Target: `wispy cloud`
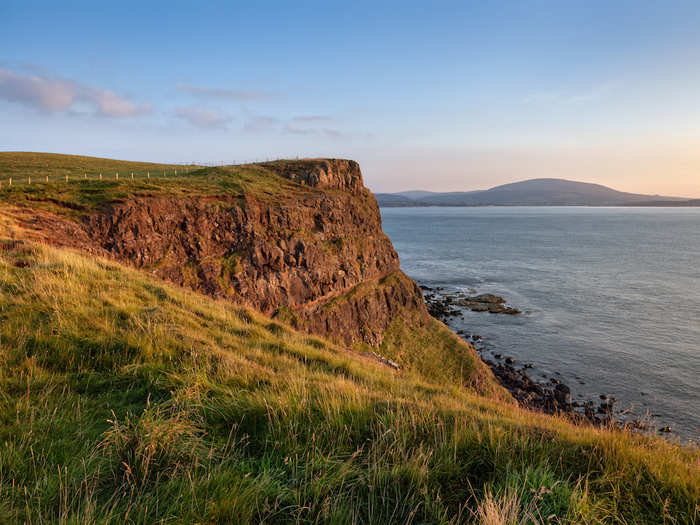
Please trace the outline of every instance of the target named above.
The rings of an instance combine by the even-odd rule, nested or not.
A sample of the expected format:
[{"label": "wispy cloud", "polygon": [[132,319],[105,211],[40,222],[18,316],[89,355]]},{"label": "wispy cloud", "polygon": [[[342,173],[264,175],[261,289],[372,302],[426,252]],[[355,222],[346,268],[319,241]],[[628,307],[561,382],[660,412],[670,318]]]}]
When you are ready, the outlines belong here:
[{"label": "wispy cloud", "polygon": [[193,126],[205,129],[224,129],[233,118],[216,110],[195,106],[188,106],[186,107],[179,107],[175,109],[175,116],[186,121]]},{"label": "wispy cloud", "polygon": [[304,128],[298,126],[292,123],[287,123],[284,128],[284,132],[291,134],[300,135],[306,135],[315,134],[316,130],[312,129]]},{"label": "wispy cloud", "polygon": [[109,90],[86,88],[80,97],[98,106],[97,107],[97,114],[102,116],[123,118],[124,117],[130,117],[145,114],[152,112],[152,107],[150,103],[139,105],[125,98],[120,96]]},{"label": "wispy cloud", "polygon": [[286,133],[297,135],[315,135],[324,136],[330,138],[342,138],[347,136],[346,134],[336,129],[328,128],[324,127],[320,128],[308,127],[300,127],[294,123],[295,119],[292,119],[292,122],[287,123],[282,130]]},{"label": "wispy cloud", "polygon": [[0,97],[12,102],[17,102],[49,112],[64,110],[68,109],[75,102],[78,91],[77,85],[71,81],[59,79],[52,79],[36,76],[24,76],[5,69],[0,69]]},{"label": "wispy cloud", "polygon": [[325,115],[300,115],[285,119],[282,119],[271,116],[256,113],[243,106],[242,111],[244,118],[244,123],[243,130],[249,132],[280,132],[284,134],[288,134],[302,136],[314,136],[331,138],[335,139],[349,136],[340,130],[319,125],[320,124],[333,121],[332,117]]},{"label": "wispy cloud", "polygon": [[244,123],[243,130],[249,132],[259,132],[276,131],[281,121],[277,118],[270,116],[256,113],[243,106],[242,111],[244,118]]},{"label": "wispy cloud", "polygon": [[109,90],[98,88],[89,87],[68,79],[43,75],[24,75],[5,69],[0,69],[0,97],[8,101],[18,103],[48,113],[71,110],[77,103],[86,103],[93,107],[93,115],[98,116],[124,118],[152,112],[151,104],[138,104]]},{"label": "wispy cloud", "polygon": [[201,98],[215,98],[239,101],[245,101],[262,99],[267,98],[270,94],[255,90],[249,90],[229,89],[205,87],[185,84],[177,84],[177,89],[185,93]]},{"label": "wispy cloud", "polygon": [[345,133],[335,129],[327,128],[323,128],[319,131],[324,135],[331,138],[340,138],[347,137]]},{"label": "wispy cloud", "polygon": [[528,104],[570,105],[584,104],[590,102],[595,102],[603,99],[609,95],[614,89],[614,85],[609,83],[593,87],[589,89],[576,92],[555,91],[539,92],[529,94],[522,101]]},{"label": "wispy cloud", "polygon": [[315,122],[328,122],[333,120],[332,117],[325,115],[300,115],[292,118],[291,120],[294,122],[306,122],[310,123]]},{"label": "wispy cloud", "polygon": [[279,124],[279,119],[272,117],[261,115],[257,115],[255,116],[249,117],[244,127],[246,131],[256,132],[272,130]]}]

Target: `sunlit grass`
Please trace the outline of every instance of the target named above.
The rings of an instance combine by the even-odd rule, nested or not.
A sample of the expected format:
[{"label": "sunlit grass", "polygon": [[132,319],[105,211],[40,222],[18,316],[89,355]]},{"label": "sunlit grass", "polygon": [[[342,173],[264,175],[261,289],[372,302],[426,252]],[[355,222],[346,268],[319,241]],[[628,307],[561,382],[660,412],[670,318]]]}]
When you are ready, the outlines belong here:
[{"label": "sunlit grass", "polygon": [[311,191],[309,187],[302,186],[280,176],[259,164],[213,167],[156,164],[56,154],[12,152],[0,152],[0,204],[29,207],[52,212],[73,219],[98,211],[102,206],[140,196],[157,197],[189,197],[206,196],[218,199],[221,206],[230,206],[235,200],[247,195],[263,200],[274,198],[278,200],[283,195],[289,197]]},{"label": "sunlit grass", "polygon": [[[475,392],[484,390],[459,379],[465,375],[439,372],[439,355],[422,329],[394,325],[382,350],[406,366],[401,373],[318,338],[304,335],[248,309],[169,286],[135,270],[64,250],[7,241],[22,234],[0,219],[0,523],[321,523],[693,523],[699,519],[700,455],[697,450],[653,437],[572,425],[562,419],[535,414]],[[436,332],[436,348],[449,348],[450,334]],[[446,359],[450,367],[462,361]]]}]

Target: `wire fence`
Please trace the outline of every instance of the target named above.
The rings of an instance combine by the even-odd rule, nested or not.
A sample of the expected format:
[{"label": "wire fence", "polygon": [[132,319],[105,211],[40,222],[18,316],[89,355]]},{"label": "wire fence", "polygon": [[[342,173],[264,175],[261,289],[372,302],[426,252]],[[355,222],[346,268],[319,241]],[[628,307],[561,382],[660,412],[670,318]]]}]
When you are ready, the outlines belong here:
[{"label": "wire fence", "polygon": [[238,166],[250,164],[255,164],[265,162],[271,162],[283,160],[298,160],[302,157],[298,155],[294,157],[265,157],[259,158],[239,159],[227,161],[228,160],[212,161],[192,161],[192,165],[207,167],[228,166]]},{"label": "wire fence", "polygon": [[201,168],[197,167],[184,167],[176,169],[169,169],[134,171],[110,171],[90,172],[86,171],[82,173],[71,172],[62,174],[27,174],[7,176],[0,176],[0,190],[20,186],[24,186],[67,183],[85,181],[124,181],[168,179],[186,175]]},{"label": "wire fence", "polygon": [[74,170],[61,173],[43,174],[38,171],[34,173],[6,175],[0,174],[0,190],[20,186],[28,186],[42,184],[66,184],[82,181],[113,181],[162,180],[186,175],[206,167],[241,166],[263,162],[269,162],[283,159],[269,158],[265,159],[253,159],[229,163],[224,161],[204,162],[189,164],[183,164],[176,168],[172,164],[169,168],[136,170],[108,170],[98,171],[92,170],[81,172]]}]

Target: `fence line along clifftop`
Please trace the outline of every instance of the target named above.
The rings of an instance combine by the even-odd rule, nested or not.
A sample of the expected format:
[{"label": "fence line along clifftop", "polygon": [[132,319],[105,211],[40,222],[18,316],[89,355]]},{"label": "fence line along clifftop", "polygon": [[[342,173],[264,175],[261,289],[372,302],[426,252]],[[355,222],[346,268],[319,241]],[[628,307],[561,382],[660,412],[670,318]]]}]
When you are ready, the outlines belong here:
[{"label": "fence line along clifftop", "polygon": [[[82,177],[78,176],[72,177],[69,173],[62,174],[44,175],[43,179],[40,175],[27,175],[24,177],[11,176],[5,177],[0,174],[0,189],[25,185],[29,185],[59,183],[66,183],[88,181],[103,181],[102,172],[90,173],[85,172]],[[133,170],[127,180],[147,180],[151,179],[150,171],[139,172]],[[180,169],[180,176],[184,176],[202,167],[197,166],[184,170]],[[171,174],[167,175],[169,170],[164,170],[162,177],[167,178],[178,175],[178,170],[171,170]],[[118,171],[114,173],[114,180],[122,182],[124,178],[120,179]]]},{"label": "fence line along clifftop", "polygon": [[[242,166],[285,159],[257,158],[256,159],[233,161],[226,163],[225,161],[203,162],[188,164],[170,164],[163,169],[164,165],[151,164],[150,169],[147,165],[141,170],[135,170],[128,167],[116,169],[107,163],[102,169],[99,165],[89,167],[81,166],[54,169],[47,164],[24,166],[20,163],[15,165],[20,173],[0,173],[0,190],[6,190],[11,187],[53,184],[78,184],[82,182],[97,181],[128,183],[129,181],[159,179],[169,179],[173,177],[186,176],[194,171],[209,167],[228,166]],[[127,169],[128,177],[119,177],[119,169]],[[51,170],[55,173],[45,173]],[[108,175],[111,171],[113,177]],[[150,171],[154,171],[153,177]]]}]

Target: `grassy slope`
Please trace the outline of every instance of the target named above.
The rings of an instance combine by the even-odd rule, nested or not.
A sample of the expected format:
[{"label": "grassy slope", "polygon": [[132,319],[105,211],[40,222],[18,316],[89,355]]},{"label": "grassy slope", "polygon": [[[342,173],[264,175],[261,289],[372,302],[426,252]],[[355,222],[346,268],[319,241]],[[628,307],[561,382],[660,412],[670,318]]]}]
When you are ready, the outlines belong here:
[{"label": "grassy slope", "polygon": [[[393,319],[387,328],[379,348],[374,348],[365,343],[358,342],[353,345],[354,350],[365,352],[375,352],[391,360],[400,363],[402,367],[419,372],[422,377],[437,383],[444,383],[471,389],[495,399],[512,402],[512,397],[496,383],[491,373],[478,357],[475,351],[442,323],[422,312],[409,308],[404,308]],[[346,294],[337,297],[323,305],[323,310],[332,310],[339,307],[351,297],[360,305],[375,296],[375,292],[383,293],[385,288],[408,286],[398,281],[410,279],[401,273],[393,273],[375,282],[364,282],[355,287]],[[283,314],[280,319],[286,319]]]},{"label": "grassy slope", "polygon": [[[7,205],[24,206],[50,211],[64,216],[75,217],[93,212],[106,203],[124,200],[134,195],[167,196],[214,196],[241,197],[246,194],[252,195],[262,200],[274,198],[278,199],[282,194],[289,197],[313,190],[287,180],[256,164],[206,168],[190,166],[163,165],[64,155],[28,153],[0,152],[0,203]],[[8,177],[13,177],[13,186],[8,186]],[[27,177],[31,173],[32,183],[27,185]],[[71,174],[67,183],[63,177],[66,173]],[[120,171],[120,179],[115,179],[115,171]],[[98,172],[103,172],[103,180],[98,179]],[[44,174],[49,175],[49,183],[45,182]],[[129,178],[133,170],[135,179]],[[83,173],[87,173],[88,179],[83,178]],[[145,176],[150,170],[150,179]],[[167,174],[164,178],[163,169]]]},{"label": "grassy slope", "polygon": [[115,172],[121,172],[122,177],[129,176],[131,172],[146,174],[149,170],[153,175],[166,169],[171,175],[176,170],[191,169],[193,166],[127,161],[94,157],[58,154],[26,152],[0,152],[0,181],[6,182],[8,177],[14,177],[17,183],[24,182],[27,176],[32,176],[37,183],[41,177],[49,176],[52,180],[68,175],[72,178],[82,178],[86,173],[94,177],[102,171],[104,178],[114,177]]},{"label": "grassy slope", "polygon": [[[304,336],[251,311],[171,287],[134,270],[66,251],[4,242],[0,255],[0,523],[138,523],[149,522],[314,523],[318,522],[425,523],[526,523],[526,514],[541,522],[554,515],[563,522],[692,523],[698,516],[700,454],[659,439],[573,426],[556,418],[532,414],[416,372],[399,373],[312,337]],[[13,234],[7,224],[0,224],[0,238]]]}]

